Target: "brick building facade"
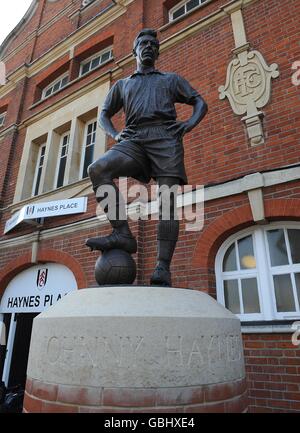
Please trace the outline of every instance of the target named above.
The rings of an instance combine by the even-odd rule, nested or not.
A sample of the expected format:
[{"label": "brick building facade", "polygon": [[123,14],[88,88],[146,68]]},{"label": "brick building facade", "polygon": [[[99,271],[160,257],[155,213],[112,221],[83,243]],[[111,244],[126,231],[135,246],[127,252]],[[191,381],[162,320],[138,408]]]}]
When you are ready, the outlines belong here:
[{"label": "brick building facade", "polygon": [[[189,183],[194,188],[205,185],[204,225],[201,231],[187,231],[183,220],[173,265],[173,286],[206,291],[240,317],[242,323],[248,387],[249,407],[250,412],[300,412],[300,353],[295,325],[300,318],[300,109],[297,66],[300,59],[299,0],[189,0],[91,0],[34,0],[24,18],[0,47],[0,58],[5,63],[7,82],[0,89],[0,282],[2,334],[0,354],[0,371],[7,386],[25,380],[23,376],[16,379],[16,370],[25,371],[32,319],[41,309],[34,307],[35,299],[4,304],[5,293],[11,294],[11,300],[23,296],[22,282],[57,266],[69,283],[69,290],[95,286],[94,267],[97,254],[87,252],[85,238],[110,232],[109,224],[102,218],[95,217],[96,205],[85,167],[90,157],[96,158],[113,144],[97,126],[96,119],[108,89],[118,79],[130,75],[136,68],[131,45],[138,30],[148,26],[158,30],[161,47],[158,69],[177,73],[186,78],[208,103],[209,113],[200,125],[185,137],[185,161]],[[129,223],[140,244],[136,258],[138,271],[136,284],[147,285],[155,264],[156,248],[156,222],[140,219]],[[37,220],[31,225],[24,217],[15,226],[11,219],[21,211],[31,213],[33,204],[52,202],[87,197],[87,210],[78,214]],[[190,107],[178,105],[179,119],[189,116]],[[123,114],[114,117],[115,125],[121,130],[124,121]],[[15,360],[18,352],[25,361],[21,369]],[[27,337],[21,336],[19,320],[27,330]],[[22,341],[27,341],[27,346],[18,351]]]}]

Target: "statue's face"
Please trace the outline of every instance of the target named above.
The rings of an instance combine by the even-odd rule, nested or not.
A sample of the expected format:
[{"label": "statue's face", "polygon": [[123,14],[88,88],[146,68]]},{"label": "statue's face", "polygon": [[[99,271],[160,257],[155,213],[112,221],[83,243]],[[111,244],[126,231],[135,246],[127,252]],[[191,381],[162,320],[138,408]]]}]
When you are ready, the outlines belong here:
[{"label": "statue's face", "polygon": [[136,47],[136,53],[137,61],[141,64],[147,66],[154,66],[156,60],[157,60],[159,53],[159,44],[157,40],[157,39],[152,36],[148,35],[144,35],[139,39],[138,44]]}]

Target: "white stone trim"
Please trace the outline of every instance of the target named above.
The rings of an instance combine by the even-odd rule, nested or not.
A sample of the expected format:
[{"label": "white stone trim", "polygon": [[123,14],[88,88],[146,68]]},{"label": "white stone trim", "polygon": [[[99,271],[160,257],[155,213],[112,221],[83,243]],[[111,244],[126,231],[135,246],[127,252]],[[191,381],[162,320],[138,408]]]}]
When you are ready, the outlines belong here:
[{"label": "white stone trim", "polygon": [[283,333],[294,333],[295,331],[290,324],[286,325],[279,325],[273,324],[275,325],[247,325],[241,326],[241,330],[242,334],[264,334]]},{"label": "white stone trim", "polygon": [[247,192],[250,204],[254,222],[265,222],[264,201],[262,188],[258,188]]},{"label": "white stone trim", "polygon": [[247,44],[247,38],[244,23],[243,17],[241,9],[239,9],[231,14],[231,19],[234,37],[235,43],[235,47],[238,48]]},{"label": "white stone trim", "polygon": [[[265,187],[276,185],[300,179],[300,167],[293,167],[267,173],[257,173],[240,179],[214,186],[207,187],[204,192],[205,196],[205,202],[239,194],[253,190],[255,190],[256,184],[260,189],[262,181]],[[63,226],[45,230],[40,235],[41,240],[52,238],[74,232],[98,227],[107,224],[106,216],[103,214],[100,219],[97,217]],[[136,214],[149,215],[157,213],[157,202],[153,201],[146,204],[134,202],[133,204],[128,206],[128,214]],[[36,234],[30,234],[6,240],[0,242],[0,250],[22,244],[30,243],[36,240]],[[78,182],[77,191],[75,195],[79,197],[92,192],[89,180]],[[178,200],[180,208],[183,202],[186,205],[193,203],[194,204],[200,202],[194,199],[198,195],[191,192]],[[5,209],[16,210],[24,204],[29,204],[33,199],[16,204]],[[69,188],[65,188],[63,194],[66,199],[66,192]],[[69,187],[74,189],[74,185]],[[248,181],[251,177],[251,182]],[[41,201],[41,196],[38,200]]]}]

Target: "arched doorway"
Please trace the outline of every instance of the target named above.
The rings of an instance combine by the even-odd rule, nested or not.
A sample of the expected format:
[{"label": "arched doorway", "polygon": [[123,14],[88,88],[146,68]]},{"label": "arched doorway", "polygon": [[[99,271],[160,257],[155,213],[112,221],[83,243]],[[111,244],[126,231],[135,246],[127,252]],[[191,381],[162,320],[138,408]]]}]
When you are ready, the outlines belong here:
[{"label": "arched doorway", "polygon": [[6,387],[20,386],[25,388],[27,366],[33,320],[36,316],[50,307],[71,291],[79,289],[74,275],[71,270],[62,264],[54,263],[45,263],[28,268],[17,275],[10,281],[1,299],[0,308],[0,324],[2,349],[0,353],[0,372],[2,379]]}]

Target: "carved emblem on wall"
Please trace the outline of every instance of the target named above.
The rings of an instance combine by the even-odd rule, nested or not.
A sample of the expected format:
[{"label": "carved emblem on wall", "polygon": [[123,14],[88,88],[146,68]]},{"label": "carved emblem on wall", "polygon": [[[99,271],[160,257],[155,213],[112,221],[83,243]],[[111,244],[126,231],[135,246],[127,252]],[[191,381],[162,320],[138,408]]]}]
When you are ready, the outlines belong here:
[{"label": "carved emblem on wall", "polygon": [[262,125],[263,112],[258,110],[265,106],[269,102],[271,95],[271,79],[279,77],[278,65],[274,63],[269,67],[260,52],[254,50],[248,51],[249,47],[248,44],[242,49],[236,50],[236,58],[230,62],[227,72],[226,85],[219,88],[220,95],[220,99],[224,99],[227,97],[235,114],[240,115],[247,114],[242,119],[246,125],[249,138],[252,146],[258,145],[264,143],[264,137]]}]

